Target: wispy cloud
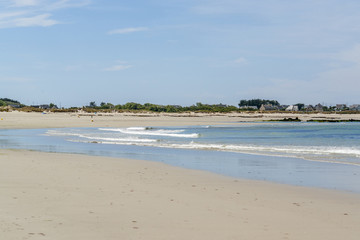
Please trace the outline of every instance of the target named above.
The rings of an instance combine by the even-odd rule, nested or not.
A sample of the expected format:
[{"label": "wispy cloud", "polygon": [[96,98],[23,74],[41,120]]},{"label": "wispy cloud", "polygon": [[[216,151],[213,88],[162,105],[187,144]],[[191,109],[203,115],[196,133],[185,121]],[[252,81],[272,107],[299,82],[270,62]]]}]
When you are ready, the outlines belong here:
[{"label": "wispy cloud", "polygon": [[34,6],[40,4],[40,1],[38,0],[13,0],[14,4],[14,6],[18,7],[29,6]]},{"label": "wispy cloud", "polygon": [[318,73],[311,80],[298,78],[288,79],[269,79],[260,87],[252,87],[244,89],[240,94],[242,94],[247,97],[256,96],[261,96],[265,98],[277,98],[281,97],[280,101],[293,104],[297,102],[293,100],[304,101],[307,104],[313,104],[325,102],[333,104],[340,103],[359,103],[359,94],[358,90],[360,70],[360,44],[357,44],[346,50],[333,54],[332,61],[336,62],[333,67]]},{"label": "wispy cloud", "polygon": [[248,62],[248,60],[246,58],[242,57],[235,59],[233,62],[237,64],[247,64]]},{"label": "wispy cloud", "polygon": [[360,29],[359,25],[360,17],[357,10],[360,6],[360,2],[355,0],[348,0],[345,5],[342,0],[320,1],[307,0],[299,1],[292,1],[272,0],[264,1],[242,0],[224,0],[220,1],[214,0],[203,0],[201,1],[194,1],[194,4],[189,8],[191,12],[197,15],[208,16],[214,17],[228,15],[233,15],[236,23],[236,19],[240,19],[242,30],[246,27],[250,28],[256,26],[258,30],[257,32],[261,32],[260,28],[271,34],[263,41],[275,41],[290,42],[298,45],[313,44],[319,43],[319,47],[325,44],[334,44],[346,40],[347,34],[359,34]]},{"label": "wispy cloud", "polygon": [[115,65],[104,69],[104,71],[120,71],[128,69],[133,67],[132,65],[120,64],[119,65]]},{"label": "wispy cloud", "polygon": [[14,19],[13,24],[17,27],[21,27],[40,26],[45,27],[54,25],[60,23],[56,21],[51,19],[50,20],[51,14],[43,14],[35,16]]},{"label": "wispy cloud", "polygon": [[90,0],[59,0],[55,1],[45,0],[5,0],[0,2],[0,28],[28,27],[38,26],[45,27],[52,26],[61,23],[61,21],[53,19],[53,12],[60,9],[67,8],[81,7],[90,4]]},{"label": "wispy cloud", "polygon": [[23,16],[27,13],[23,11],[18,11],[16,12],[8,12],[0,13],[0,21],[5,20],[11,18],[20,17],[18,16]]},{"label": "wispy cloud", "polygon": [[74,8],[83,7],[88,5],[91,4],[91,0],[60,0],[58,1],[52,2],[52,3],[45,6],[44,9],[49,11],[61,9],[66,8]]},{"label": "wispy cloud", "polygon": [[109,35],[118,34],[125,34],[144,31],[150,30],[148,28],[144,27],[136,27],[134,28],[124,28],[112,30],[108,32]]}]

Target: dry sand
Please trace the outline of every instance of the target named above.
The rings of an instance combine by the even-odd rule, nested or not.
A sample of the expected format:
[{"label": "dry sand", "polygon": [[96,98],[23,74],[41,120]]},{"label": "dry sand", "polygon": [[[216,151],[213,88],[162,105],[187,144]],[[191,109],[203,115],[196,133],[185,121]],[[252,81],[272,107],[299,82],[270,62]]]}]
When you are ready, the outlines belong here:
[{"label": "dry sand", "polygon": [[[308,188],[230,178],[199,171],[178,168],[155,162],[65,154],[43,153],[21,150],[0,150],[0,239],[8,240],[33,239],[75,240],[150,239],[202,239],[206,240],[213,239],[297,239],[358,240],[360,235],[360,195],[320,189]],[[111,126],[208,125],[240,120],[241,117],[223,116],[182,117],[166,116],[139,117],[135,116],[81,116],[61,114],[13,113],[0,114],[2,128],[14,128]]]}]

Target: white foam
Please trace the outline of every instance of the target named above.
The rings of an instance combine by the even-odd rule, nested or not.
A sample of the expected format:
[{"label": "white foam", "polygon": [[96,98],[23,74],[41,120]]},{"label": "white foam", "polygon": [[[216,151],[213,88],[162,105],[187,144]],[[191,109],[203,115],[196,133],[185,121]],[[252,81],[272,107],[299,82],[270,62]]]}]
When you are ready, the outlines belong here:
[{"label": "white foam", "polygon": [[46,131],[50,135],[76,137],[94,140],[123,143],[129,142],[132,143],[151,143],[151,146],[175,148],[194,149],[214,150],[223,151],[231,151],[252,153],[256,152],[267,153],[292,154],[304,156],[305,155],[339,155],[352,156],[360,158],[360,147],[310,146],[276,146],[254,145],[249,145],[241,144],[237,145],[233,144],[221,144],[199,143],[194,142],[186,143],[166,143],[165,141],[161,142],[155,139],[139,138],[134,136],[163,136],[187,138],[198,138],[199,134],[196,133],[184,134],[184,130],[151,129],[143,127],[132,127],[130,128],[101,128],[98,130],[119,132],[128,135],[122,136],[111,136],[95,135],[95,133],[86,133],[64,132],[53,130]]},{"label": "white foam", "polygon": [[[82,139],[86,139],[94,141],[108,141],[113,142],[124,143],[128,142],[132,143],[136,142],[137,143],[148,143],[154,142],[158,141],[155,139],[151,139],[132,137],[108,137],[101,135],[96,135],[92,133],[85,133],[81,134],[81,133],[68,132],[64,132],[53,130],[49,130],[46,134],[48,135],[55,136],[76,137]],[[67,139],[70,140],[75,140],[73,139]],[[89,141],[84,141],[87,142]]]},{"label": "white foam", "polygon": [[109,141],[115,143],[128,143],[126,142],[135,143],[133,142],[140,143],[148,143],[155,142],[158,140],[152,139],[147,139],[129,138],[115,138],[97,137],[85,137],[88,139],[92,140],[105,141]]},{"label": "white foam", "polygon": [[235,151],[244,152],[242,151],[251,152],[265,152],[280,153],[289,154],[287,153],[303,155],[307,154],[316,155],[329,155],[333,154],[348,155],[358,157],[360,157],[360,148],[340,147],[314,146],[309,147],[301,146],[287,146],[289,147],[281,146],[267,146],[245,145],[240,145],[212,144],[208,144],[196,143],[192,142],[189,144],[182,144],[183,148],[202,149],[207,149],[225,151]]},{"label": "white foam", "polygon": [[81,137],[85,138],[86,136],[83,134],[72,132],[62,132],[53,130],[49,130],[44,134],[51,136],[68,136]]},{"label": "white foam", "polygon": [[99,128],[99,130],[106,131],[110,131],[119,132],[124,134],[133,135],[154,136],[172,137],[183,138],[198,138],[200,134],[194,133],[187,134],[183,133],[186,130],[176,130],[156,129],[137,127],[132,127],[130,128]]},{"label": "white foam", "polygon": [[142,131],[150,129],[151,128],[143,127],[130,127],[126,129],[136,131]]},{"label": "white foam", "polygon": [[[334,163],[338,161],[342,163],[350,162],[350,164],[360,164],[360,146],[305,146],[279,145],[275,146],[271,145],[243,144],[208,143],[197,140],[192,141],[188,138],[198,138],[201,136],[197,133],[185,133],[185,129],[167,129],[140,127],[132,127],[128,128],[99,128],[100,131],[94,130],[53,130],[48,130],[45,134],[55,136],[63,136],[69,141],[105,144],[131,145],[155,147],[185,149],[208,150],[244,153],[251,154],[272,156],[295,157],[317,161],[326,161]],[[160,138],[163,137],[173,137],[173,139],[169,138]],[[174,138],[184,138],[174,140]],[[203,126],[207,128],[212,126]]]}]

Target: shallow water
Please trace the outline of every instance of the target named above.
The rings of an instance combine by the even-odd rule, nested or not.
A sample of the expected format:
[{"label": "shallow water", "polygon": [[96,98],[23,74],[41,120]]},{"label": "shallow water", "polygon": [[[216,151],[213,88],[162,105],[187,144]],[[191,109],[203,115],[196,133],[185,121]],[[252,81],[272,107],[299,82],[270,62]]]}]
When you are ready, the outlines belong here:
[{"label": "shallow water", "polygon": [[258,124],[235,126],[205,126],[169,128],[86,128],[45,129],[19,130],[0,130],[0,148],[12,148],[29,149],[50,152],[60,152],[107,156],[157,161],[181,167],[204,170],[234,177],[270,181],[295,185],[318,187],[348,191],[360,192],[360,187],[358,183],[360,179],[360,123],[276,123],[272,124]]}]

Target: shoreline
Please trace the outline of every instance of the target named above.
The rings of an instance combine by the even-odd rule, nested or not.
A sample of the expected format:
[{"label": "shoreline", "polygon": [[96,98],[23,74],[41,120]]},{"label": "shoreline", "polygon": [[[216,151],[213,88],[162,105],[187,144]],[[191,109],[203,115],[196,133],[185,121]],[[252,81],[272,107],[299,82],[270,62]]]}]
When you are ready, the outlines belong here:
[{"label": "shoreline", "polygon": [[[21,129],[13,130],[9,129],[2,133],[0,137],[0,141],[4,141],[2,147],[4,149],[36,151],[47,153],[74,154],[80,154],[88,156],[113,157],[164,163],[170,166],[180,167],[184,169],[194,169],[220,175],[239,179],[258,180],[295,186],[300,186],[334,190],[342,192],[347,192],[360,193],[360,187],[356,184],[350,184],[359,180],[360,172],[360,165],[356,162],[347,162],[324,160],[307,159],[306,157],[277,155],[267,154],[256,152],[251,153],[245,152],[220,151],[201,149],[180,149],[168,147],[160,147],[152,146],[105,144],[90,142],[77,144],[75,143],[68,145],[69,140],[63,139],[59,142],[45,136],[46,129]],[[63,130],[69,132],[76,131],[81,128]],[[63,131],[60,129],[53,129],[56,131]],[[31,139],[30,142],[25,139]],[[10,144],[7,144],[7,139]],[[223,159],[227,161],[221,161]]]},{"label": "shoreline", "polygon": [[[122,239],[246,239],[297,239],[301,240],[324,239],[358,239],[360,219],[360,194],[319,188],[294,186],[264,181],[232,178],[205,171],[186,169],[152,161],[61,153],[48,153],[32,151],[0,149],[0,229],[0,234],[7,239],[39,239],[46,238],[63,240]],[[131,115],[97,116],[80,116],[67,114],[13,113],[1,114],[0,129],[48,128],[61,127],[109,127],[162,126],[251,124],[255,119],[248,116],[193,116],[189,117],[163,116],[135,116]],[[237,122],[241,119],[249,119],[249,121]]]},{"label": "shoreline", "polygon": [[271,120],[280,120],[292,118],[298,118],[303,121],[316,120],[340,120],[340,121],[353,119],[360,122],[360,114],[323,114],[319,113],[313,114],[287,113],[239,113],[217,114],[192,113],[184,114],[180,114],[162,113],[158,114],[150,113],[109,113],[89,114],[67,113],[54,113],[20,112],[14,111],[12,112],[0,112],[0,129],[15,129],[38,128],[53,128],[76,127],[114,127],[157,126],[175,126],[208,125],[227,125],[250,124],[254,122],[259,123],[272,123]]},{"label": "shoreline", "polygon": [[303,239],[357,239],[359,235],[360,213],[360,195],[314,188],[301,187],[251,180],[236,179],[201,171],[179,168],[156,162],[105,157],[97,157],[69,154],[47,153],[19,150],[0,150],[0,203],[2,207],[0,221],[0,230],[6,239],[15,239],[47,237],[51,239],[142,239]]}]

